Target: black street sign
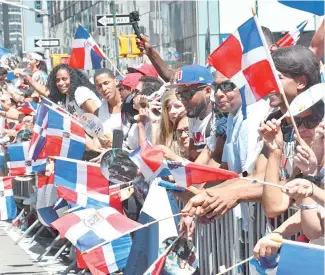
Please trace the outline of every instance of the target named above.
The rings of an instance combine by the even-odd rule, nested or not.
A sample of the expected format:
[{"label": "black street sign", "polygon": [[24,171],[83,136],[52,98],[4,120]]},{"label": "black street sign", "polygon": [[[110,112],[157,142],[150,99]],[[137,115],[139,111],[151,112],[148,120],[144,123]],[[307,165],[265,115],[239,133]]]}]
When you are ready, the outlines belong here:
[{"label": "black street sign", "polygon": [[[111,15],[96,15],[96,26],[99,27],[113,26],[113,16]],[[116,25],[130,25],[130,18],[129,14],[124,14],[126,15],[116,15]]]},{"label": "black street sign", "polygon": [[37,47],[45,48],[50,47],[59,47],[60,45],[60,41],[61,40],[53,38],[55,39],[34,39],[34,46]]}]

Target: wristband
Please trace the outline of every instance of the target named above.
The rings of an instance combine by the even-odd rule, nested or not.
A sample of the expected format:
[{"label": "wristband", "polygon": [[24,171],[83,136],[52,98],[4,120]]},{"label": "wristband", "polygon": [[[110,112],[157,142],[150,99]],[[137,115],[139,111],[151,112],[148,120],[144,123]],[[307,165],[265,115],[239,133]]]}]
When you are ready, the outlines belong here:
[{"label": "wristband", "polygon": [[296,178],[298,178],[305,179],[317,185],[319,185],[321,182],[321,177],[317,176],[303,175],[302,173],[296,176]]},{"label": "wristband", "polygon": [[301,210],[306,210],[315,209],[319,207],[320,206],[316,203],[314,204],[307,205],[301,204],[300,207]]}]

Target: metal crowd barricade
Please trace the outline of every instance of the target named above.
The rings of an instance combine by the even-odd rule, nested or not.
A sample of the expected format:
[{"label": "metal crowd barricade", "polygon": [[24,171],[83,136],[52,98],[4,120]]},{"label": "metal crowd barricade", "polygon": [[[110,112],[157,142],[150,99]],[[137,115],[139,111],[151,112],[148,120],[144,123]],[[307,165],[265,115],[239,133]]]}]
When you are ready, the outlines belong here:
[{"label": "metal crowd barricade", "polygon": [[[262,205],[259,201],[258,203],[249,203],[249,208],[248,231],[245,232],[242,228],[242,219],[236,218],[232,211],[229,211],[223,218],[216,220],[211,224],[206,225],[197,223],[196,225],[195,238],[194,238],[199,254],[199,260],[200,274],[207,275],[214,275],[221,271],[220,267],[224,266],[227,268],[251,256],[253,252],[253,249],[258,240],[265,235],[268,219],[265,217]],[[290,208],[279,217],[273,220],[274,228],[276,228],[288,218],[294,214],[297,210],[293,208]],[[236,274],[249,274],[249,264],[246,264],[241,267],[226,274],[238,275]]]}]

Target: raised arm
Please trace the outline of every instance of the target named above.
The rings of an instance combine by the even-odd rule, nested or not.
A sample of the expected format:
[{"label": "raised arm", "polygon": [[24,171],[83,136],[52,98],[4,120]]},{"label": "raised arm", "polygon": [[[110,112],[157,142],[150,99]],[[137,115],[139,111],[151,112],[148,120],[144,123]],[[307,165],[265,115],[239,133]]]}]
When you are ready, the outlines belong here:
[{"label": "raised arm", "polygon": [[[283,135],[280,126],[280,122],[274,119],[272,121],[268,121],[265,123],[261,123],[259,130],[260,135],[263,139],[268,152],[268,160],[266,168],[265,177],[264,181],[280,185],[280,169],[283,146]],[[281,188],[265,185],[263,188],[262,201],[266,216],[271,217],[275,217],[284,212],[289,206],[290,200],[288,196],[282,193]]]},{"label": "raised arm", "polygon": [[176,71],[167,65],[160,56],[154,48],[153,48],[149,38],[142,34],[141,35],[143,42],[140,43],[140,40],[138,40],[139,49],[143,51],[146,54],[157,71],[159,75],[165,82],[169,82],[170,80],[174,75]]},{"label": "raised arm", "polygon": [[313,52],[320,62],[324,56],[324,40],[325,28],[325,24],[324,26],[325,18],[315,34],[314,35],[311,41],[309,49]]},{"label": "raised arm", "polygon": [[17,76],[21,77],[26,80],[27,80],[30,86],[32,86],[35,90],[37,92],[42,96],[47,97],[49,96],[50,92],[47,87],[40,83],[34,80],[33,79],[33,78],[26,73],[20,70],[16,70],[15,73]]}]

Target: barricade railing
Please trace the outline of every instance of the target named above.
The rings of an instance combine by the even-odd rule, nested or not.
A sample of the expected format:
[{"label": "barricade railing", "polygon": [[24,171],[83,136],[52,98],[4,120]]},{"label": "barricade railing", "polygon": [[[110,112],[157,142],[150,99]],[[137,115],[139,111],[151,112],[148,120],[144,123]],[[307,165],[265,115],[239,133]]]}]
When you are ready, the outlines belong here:
[{"label": "barricade railing", "polygon": [[[258,203],[248,203],[248,222],[246,231],[242,230],[243,223],[243,219],[235,216],[233,211],[229,211],[223,218],[217,219],[211,224],[196,224],[195,241],[199,254],[199,260],[200,274],[207,275],[214,275],[221,271],[223,267],[227,268],[251,256],[255,245],[259,239],[265,235],[267,227],[267,223],[273,227],[276,228],[287,219],[293,215],[297,210],[291,207],[284,213],[280,217],[270,220],[265,217],[262,205],[259,201]],[[244,265],[227,273],[232,275],[243,274],[249,274],[249,263]]]}]

